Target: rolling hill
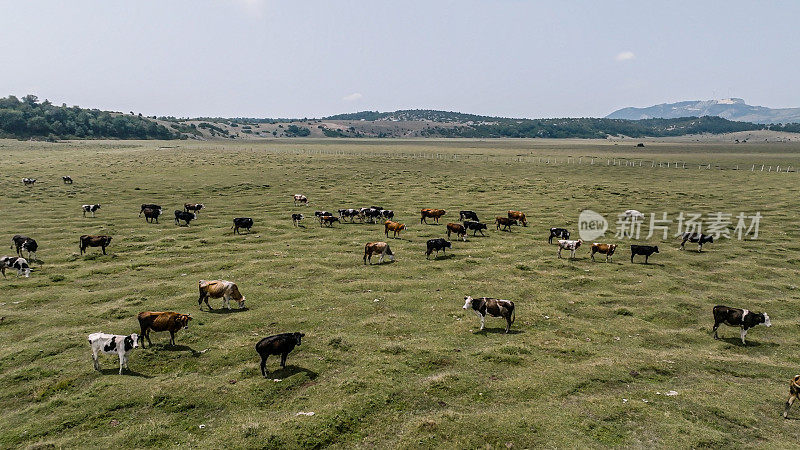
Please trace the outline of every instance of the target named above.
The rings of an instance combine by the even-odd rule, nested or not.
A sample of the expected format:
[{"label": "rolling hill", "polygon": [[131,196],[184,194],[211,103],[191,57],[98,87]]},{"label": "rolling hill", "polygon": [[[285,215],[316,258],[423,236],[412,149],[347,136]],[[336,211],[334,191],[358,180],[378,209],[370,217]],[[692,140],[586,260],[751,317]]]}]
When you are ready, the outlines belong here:
[{"label": "rolling hill", "polygon": [[742,98],[726,98],[728,99],[697,101],[686,101],[674,103],[667,103],[641,108],[631,107],[620,109],[609,114],[606,118],[613,119],[638,120],[656,118],[671,119],[669,118],[715,116],[724,118],[728,120],[762,124],[795,123],[800,122],[800,108],[786,108],[776,109],[760,106],[747,105]]}]

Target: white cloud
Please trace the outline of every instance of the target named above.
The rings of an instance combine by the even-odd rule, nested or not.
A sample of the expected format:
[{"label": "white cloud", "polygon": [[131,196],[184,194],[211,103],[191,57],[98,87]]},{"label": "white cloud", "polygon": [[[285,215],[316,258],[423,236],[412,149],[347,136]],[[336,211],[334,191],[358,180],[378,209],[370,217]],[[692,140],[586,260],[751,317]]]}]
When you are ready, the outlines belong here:
[{"label": "white cloud", "polygon": [[352,93],[342,98],[343,101],[351,102],[359,100],[364,97],[363,96],[363,95],[359,93]]},{"label": "white cloud", "polygon": [[629,51],[623,51],[616,55],[615,60],[618,61],[624,61],[631,60],[635,58],[635,54],[633,52]]}]

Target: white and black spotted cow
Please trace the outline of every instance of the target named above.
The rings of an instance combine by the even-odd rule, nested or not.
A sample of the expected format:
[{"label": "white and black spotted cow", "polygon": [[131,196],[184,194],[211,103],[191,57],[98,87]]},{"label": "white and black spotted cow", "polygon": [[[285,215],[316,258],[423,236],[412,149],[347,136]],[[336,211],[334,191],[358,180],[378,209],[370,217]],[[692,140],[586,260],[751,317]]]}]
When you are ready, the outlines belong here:
[{"label": "white and black spotted cow", "polygon": [[722,305],[718,305],[713,308],[713,314],[715,323],[713,327],[714,339],[719,339],[717,332],[719,325],[723,323],[729,326],[737,327],[741,327],[740,337],[743,344],[746,346],[745,339],[748,329],[752,328],[760,324],[764,324],[767,328],[771,326],[771,322],[769,316],[765,313],[754,313],[744,309],[732,308]]},{"label": "white and black spotted cow", "polygon": [[117,354],[119,357],[120,365],[119,374],[122,375],[124,368],[128,368],[128,355],[133,349],[138,347],[138,335],[134,333],[128,336],[107,334],[98,332],[89,335],[88,339],[92,349],[92,355],[95,370],[100,370],[98,362],[98,353],[102,352],[108,354]]},{"label": "white and black spotted cow", "polygon": [[559,248],[558,251],[558,258],[562,258],[562,253],[561,255],[562,250],[570,250],[570,258],[574,258],[576,250],[580,247],[583,242],[581,239],[577,240],[572,240],[562,239],[558,241]]},{"label": "white and black spotted cow", "polygon": [[23,276],[27,278],[30,276],[31,270],[27,261],[27,260],[21,257],[6,256],[1,258],[0,259],[0,270],[4,278],[6,277],[5,272],[6,269],[13,269],[17,270],[17,276]]},{"label": "white and black spotted cow", "polygon": [[23,178],[22,181],[25,186],[33,186],[37,180],[32,178]]},{"label": "white and black spotted cow", "polygon": [[101,208],[101,204],[84,204],[83,206],[82,204],[83,213],[83,217],[85,217],[87,212],[91,213],[92,217],[95,217],[95,212]]},{"label": "white and black spotted cow", "polygon": [[509,332],[510,327],[513,323],[515,319],[515,307],[513,302],[509,300],[490,298],[485,297],[479,298],[474,298],[466,295],[463,309],[467,310],[472,309],[480,319],[481,325],[480,330],[484,330],[485,316],[488,314],[494,317],[503,317],[507,322],[505,333]]}]

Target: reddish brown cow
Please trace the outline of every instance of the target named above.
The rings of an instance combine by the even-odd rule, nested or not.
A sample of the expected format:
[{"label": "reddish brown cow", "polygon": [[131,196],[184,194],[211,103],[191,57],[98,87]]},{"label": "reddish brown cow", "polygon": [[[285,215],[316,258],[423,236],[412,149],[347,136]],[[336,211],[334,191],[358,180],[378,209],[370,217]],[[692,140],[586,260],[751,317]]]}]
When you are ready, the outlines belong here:
[{"label": "reddish brown cow", "polygon": [[510,231],[510,226],[515,225],[517,224],[517,220],[505,217],[499,216],[496,217],[496,222],[495,222],[498,230],[500,230],[502,225],[504,230]]},{"label": "reddish brown cow", "polygon": [[593,243],[591,247],[591,258],[593,262],[595,253],[606,254],[606,262],[609,262],[617,247],[617,245],[613,244]]},{"label": "reddish brown cow", "polygon": [[522,212],[509,210],[507,213],[509,219],[513,219],[519,221],[522,225],[523,226],[527,226],[526,215]]},{"label": "reddish brown cow", "polygon": [[463,225],[456,223],[449,223],[446,225],[447,229],[447,235],[449,239],[452,233],[456,233],[457,237],[461,237],[463,241],[466,241],[466,229]]},{"label": "reddish brown cow", "polygon": [[439,218],[447,213],[446,211],[441,209],[421,209],[421,219],[420,223],[427,223],[427,217],[433,218],[435,223],[439,224]]},{"label": "reddish brown cow", "polygon": [[149,345],[153,346],[149,336],[151,330],[157,332],[169,331],[170,335],[170,345],[174,346],[175,342],[174,338],[177,331],[188,328],[188,322],[193,318],[186,314],[180,314],[172,311],[162,312],[145,311],[138,314],[138,320],[140,325],[141,331],[139,336],[141,339],[142,348],[145,348],[145,338]]},{"label": "reddish brown cow", "polygon": [[384,223],[385,225],[385,234],[388,239],[388,232],[393,230],[393,237],[396,238],[401,231],[406,229],[406,225],[388,220]]}]

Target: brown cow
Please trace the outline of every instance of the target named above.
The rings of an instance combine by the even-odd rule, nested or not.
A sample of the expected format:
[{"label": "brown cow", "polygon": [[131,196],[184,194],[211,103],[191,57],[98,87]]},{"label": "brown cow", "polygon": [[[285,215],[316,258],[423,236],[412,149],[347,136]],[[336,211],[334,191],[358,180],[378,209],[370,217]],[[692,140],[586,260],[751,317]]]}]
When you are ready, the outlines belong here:
[{"label": "brown cow", "polygon": [[789,410],[795,400],[800,400],[800,375],[796,375],[790,382],[790,395],[786,403],[785,408],[783,415],[784,418],[787,418]]},{"label": "brown cow", "polygon": [[340,221],[338,217],[334,216],[326,215],[322,216],[319,216],[320,226],[324,224],[328,226],[328,227],[332,227],[334,222],[338,222]]},{"label": "brown cow", "polygon": [[522,212],[509,210],[507,213],[509,219],[513,219],[518,221],[521,222],[522,226],[527,226],[526,215]]},{"label": "brown cow", "polygon": [[187,314],[180,314],[172,311],[162,312],[144,311],[137,315],[141,330],[139,337],[141,340],[142,348],[145,348],[145,338],[149,345],[153,346],[149,336],[151,330],[157,332],[169,331],[170,335],[170,345],[174,347],[175,343],[174,337],[177,331],[188,328],[188,322],[193,318]]},{"label": "brown cow", "polygon": [[421,209],[421,219],[420,223],[428,224],[426,218],[433,218],[435,223],[439,224],[439,218],[447,213],[446,211],[441,209]]},{"label": "brown cow", "polygon": [[80,238],[80,251],[83,255],[87,247],[102,247],[102,251],[105,256],[106,252],[106,248],[110,243],[112,237],[105,235],[82,235]]},{"label": "brown cow", "polygon": [[591,246],[591,258],[593,262],[595,253],[600,253],[606,255],[606,262],[609,262],[617,247],[617,245],[613,244],[593,243]]},{"label": "brown cow", "polygon": [[202,303],[204,300],[209,310],[212,310],[208,302],[208,298],[223,298],[223,306],[230,310],[230,300],[232,299],[238,302],[239,310],[245,307],[245,297],[240,292],[237,285],[232,282],[224,280],[211,280],[213,281],[199,280],[199,296],[198,305],[202,311]]},{"label": "brown cow", "polygon": [[510,226],[515,225],[517,224],[517,220],[505,217],[499,216],[497,216],[496,219],[497,230],[501,230],[500,229],[502,225],[504,230],[510,231]]},{"label": "brown cow", "polygon": [[456,233],[457,237],[461,237],[463,241],[466,241],[466,229],[463,225],[455,223],[449,223],[446,225],[447,229],[447,235],[449,239],[452,233]]},{"label": "brown cow", "polygon": [[371,256],[374,254],[380,254],[379,263],[382,263],[385,255],[389,256],[391,261],[394,261],[394,256],[387,242],[370,242],[365,245],[364,259],[364,263],[366,266],[368,259],[371,265]]},{"label": "brown cow", "polygon": [[406,229],[405,225],[398,222],[394,222],[388,219],[385,223],[385,234],[388,239],[388,232],[393,230],[393,237],[396,238],[401,231]]}]

